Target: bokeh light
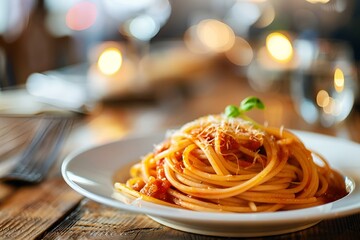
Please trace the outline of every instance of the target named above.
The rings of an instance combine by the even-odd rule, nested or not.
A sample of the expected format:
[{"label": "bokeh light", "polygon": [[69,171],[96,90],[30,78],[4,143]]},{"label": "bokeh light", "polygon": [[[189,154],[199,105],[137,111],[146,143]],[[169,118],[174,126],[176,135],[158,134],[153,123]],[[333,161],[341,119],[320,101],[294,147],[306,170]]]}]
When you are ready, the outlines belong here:
[{"label": "bokeh light", "polygon": [[329,100],[330,98],[328,92],[324,90],[320,90],[317,94],[316,99],[317,105],[321,107],[324,107],[328,105],[330,100]]},{"label": "bokeh light", "polygon": [[244,39],[240,37],[236,37],[235,42],[235,43],[232,48],[229,49],[225,54],[229,61],[236,65],[241,66],[246,66],[250,64],[253,59],[254,53],[252,48],[248,42]]},{"label": "bokeh light", "polygon": [[140,15],[136,17],[125,22],[125,23],[122,30],[121,28],[121,32],[130,37],[135,37],[135,38],[143,41],[147,41],[154,37],[159,31],[160,30],[160,26],[153,18],[148,15]]},{"label": "bokeh light", "polygon": [[281,33],[277,32],[273,32],[268,35],[266,39],[266,46],[267,50],[274,59],[280,62],[288,62],[292,59],[293,55],[293,48],[291,43],[288,37]]},{"label": "bokeh light", "polygon": [[196,32],[197,26],[198,25],[195,25],[191,26],[185,31],[184,36],[184,42],[186,47],[192,52],[198,54],[203,54],[208,52],[208,48],[207,50],[200,41]]},{"label": "bokeh light", "polygon": [[270,25],[274,20],[276,16],[276,13],[273,5],[269,4],[267,4],[264,8],[262,12],[262,14],[258,20],[255,24],[256,27],[260,28],[264,28]]},{"label": "bokeh light", "polygon": [[217,52],[222,52],[230,49],[233,45],[235,41],[235,34],[229,26],[224,23],[217,20],[211,19],[207,19],[209,20],[204,20],[199,23],[197,27],[197,33],[201,43],[205,46],[210,50]]},{"label": "bokeh light", "polygon": [[[260,6],[254,1],[232,1],[234,2],[224,18],[224,20],[234,31],[238,36],[247,37],[249,34],[249,30],[252,25],[258,21],[262,14]],[[231,1],[222,1],[225,2],[233,2]]]},{"label": "bokeh light", "polygon": [[335,69],[334,78],[334,87],[337,92],[342,92],[344,88],[345,83],[345,79],[343,71],[339,68],[337,68]]},{"label": "bokeh light", "polygon": [[97,7],[95,3],[87,1],[83,1],[73,5],[68,11],[66,15],[66,25],[71,29],[76,31],[80,31],[85,30],[89,28],[95,23],[97,16]]},{"label": "bokeh light", "polygon": [[328,104],[323,107],[324,114],[325,113],[330,115],[334,115],[335,116],[339,114],[339,111],[335,111],[337,110],[336,107],[336,103],[335,99],[334,99],[330,97],[329,98]]},{"label": "bokeh light", "polygon": [[235,42],[235,34],[233,30],[226,24],[218,20],[212,19],[207,19],[200,21],[197,25],[193,25],[186,30],[184,36],[184,42],[188,49],[192,52],[201,54],[208,53],[220,53],[225,52],[232,48]]},{"label": "bokeh light", "polygon": [[119,49],[113,48],[108,48],[103,51],[100,55],[97,64],[98,67],[101,72],[106,75],[112,75],[119,71],[121,67],[123,59],[122,60],[122,55]]}]

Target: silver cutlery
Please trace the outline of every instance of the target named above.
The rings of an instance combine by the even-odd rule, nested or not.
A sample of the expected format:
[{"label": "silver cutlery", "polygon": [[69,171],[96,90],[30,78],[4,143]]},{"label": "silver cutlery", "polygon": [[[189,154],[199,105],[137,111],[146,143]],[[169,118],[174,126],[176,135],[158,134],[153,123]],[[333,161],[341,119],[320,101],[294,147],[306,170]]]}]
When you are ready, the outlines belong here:
[{"label": "silver cutlery", "polygon": [[70,132],[75,119],[71,117],[55,116],[50,117],[39,117],[39,121],[38,128],[27,146],[19,156],[20,156],[13,168],[6,174],[2,178],[3,181],[11,182],[34,183],[39,183],[44,179],[52,166],[58,158],[66,138]]}]

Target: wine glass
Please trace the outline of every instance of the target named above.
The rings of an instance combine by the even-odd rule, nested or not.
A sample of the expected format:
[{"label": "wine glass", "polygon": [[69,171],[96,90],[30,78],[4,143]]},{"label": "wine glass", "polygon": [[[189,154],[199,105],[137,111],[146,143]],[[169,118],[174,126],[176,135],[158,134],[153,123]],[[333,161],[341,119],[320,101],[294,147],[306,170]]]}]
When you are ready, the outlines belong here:
[{"label": "wine glass", "polygon": [[291,92],[296,108],[305,121],[311,124],[319,123],[325,127],[329,127],[342,121],[348,116],[352,109],[355,98],[357,78],[353,60],[353,55],[351,47],[345,42],[321,39],[313,41],[301,40],[296,41],[295,46],[296,51],[299,58],[299,67],[293,74],[291,82]]},{"label": "wine glass", "polygon": [[127,0],[104,0],[103,5],[106,13],[110,15],[114,21],[114,23],[120,26],[119,30],[136,48],[137,53],[141,55],[146,54],[150,40],[159,32],[161,28],[167,21],[171,13],[171,6],[169,0],[139,0],[135,1]]},{"label": "wine glass", "polygon": [[153,37],[155,37],[170,17],[171,11],[171,6],[169,0],[139,0],[135,1],[129,0],[104,0],[103,4],[105,11],[113,20],[113,24],[117,24],[120,32],[128,41],[128,58],[137,65],[137,75],[135,81],[137,91],[142,91],[142,89],[146,87],[148,83],[147,74],[144,73],[146,67],[144,61],[141,61],[150,53],[150,42]]}]

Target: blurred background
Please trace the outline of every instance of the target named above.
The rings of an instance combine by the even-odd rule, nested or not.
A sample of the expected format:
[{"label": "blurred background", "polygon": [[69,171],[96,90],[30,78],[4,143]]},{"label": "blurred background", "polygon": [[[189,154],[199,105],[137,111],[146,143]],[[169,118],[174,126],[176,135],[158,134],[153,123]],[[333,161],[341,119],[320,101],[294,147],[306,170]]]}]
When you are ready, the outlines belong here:
[{"label": "blurred background", "polygon": [[[354,0],[144,0],[0,0],[0,109],[8,109],[11,102],[2,97],[13,89],[20,89],[31,96],[54,106],[79,111],[91,111],[98,102],[156,101],[176,102],[204,91],[215,82],[220,83],[227,75],[260,94],[275,93],[286,94],[290,96],[299,114],[309,124],[319,123],[327,127],[342,121],[353,111],[360,111],[359,102],[360,20],[360,2]],[[26,106],[27,102],[21,102],[22,107]]]}]

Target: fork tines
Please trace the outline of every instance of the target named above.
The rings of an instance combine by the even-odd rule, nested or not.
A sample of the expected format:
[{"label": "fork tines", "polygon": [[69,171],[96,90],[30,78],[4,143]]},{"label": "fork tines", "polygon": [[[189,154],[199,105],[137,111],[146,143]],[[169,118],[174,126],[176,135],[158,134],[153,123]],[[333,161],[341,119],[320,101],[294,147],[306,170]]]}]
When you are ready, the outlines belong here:
[{"label": "fork tines", "polygon": [[11,181],[31,183],[37,183],[43,180],[54,163],[57,159],[60,153],[66,137],[70,131],[72,126],[73,120],[72,118],[56,117],[45,117],[40,119],[40,122],[37,130],[33,138],[28,146],[21,155],[15,167],[7,174],[2,179],[6,181]]}]

